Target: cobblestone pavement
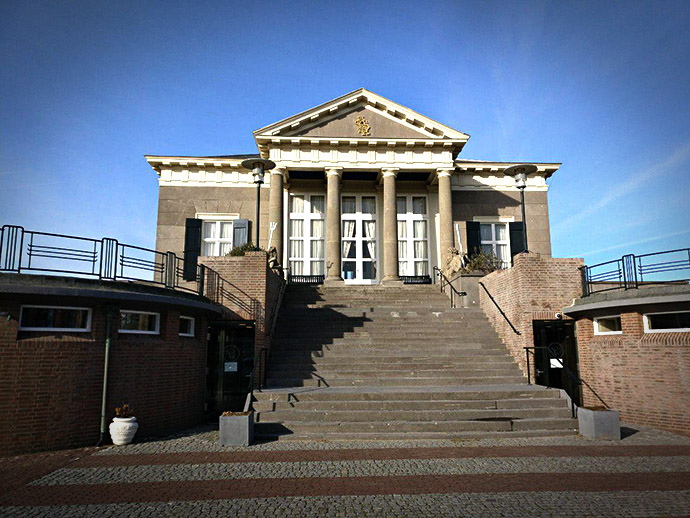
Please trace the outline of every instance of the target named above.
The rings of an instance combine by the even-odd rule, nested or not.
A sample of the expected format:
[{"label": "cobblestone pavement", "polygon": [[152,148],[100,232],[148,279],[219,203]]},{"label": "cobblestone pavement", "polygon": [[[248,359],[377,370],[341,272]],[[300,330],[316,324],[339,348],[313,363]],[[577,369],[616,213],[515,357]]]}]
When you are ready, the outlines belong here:
[{"label": "cobblestone pavement", "polygon": [[590,441],[577,436],[523,439],[329,442],[323,441],[288,441],[259,444],[246,448],[224,448],[217,444],[217,431],[207,425],[167,439],[143,442],[125,447],[94,448],[0,459],[0,516],[284,516],[468,516],[553,517],[590,516],[690,516],[690,438],[638,427],[619,442]]}]

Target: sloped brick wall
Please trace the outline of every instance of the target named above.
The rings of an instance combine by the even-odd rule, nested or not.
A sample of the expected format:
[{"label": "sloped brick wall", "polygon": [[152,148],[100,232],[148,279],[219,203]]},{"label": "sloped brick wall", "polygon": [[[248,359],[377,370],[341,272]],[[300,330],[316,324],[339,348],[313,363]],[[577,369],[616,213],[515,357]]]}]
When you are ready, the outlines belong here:
[{"label": "sloped brick wall", "polygon": [[523,373],[527,374],[527,369],[524,347],[534,346],[533,329],[533,320],[555,319],[555,313],[572,304],[573,300],[581,296],[581,280],[578,268],[584,264],[583,259],[573,258],[546,258],[534,253],[516,255],[513,268],[493,272],[483,277],[480,282],[484,284],[497,303],[521,335],[515,333],[480,285],[480,305],[511,354],[518,362]]}]

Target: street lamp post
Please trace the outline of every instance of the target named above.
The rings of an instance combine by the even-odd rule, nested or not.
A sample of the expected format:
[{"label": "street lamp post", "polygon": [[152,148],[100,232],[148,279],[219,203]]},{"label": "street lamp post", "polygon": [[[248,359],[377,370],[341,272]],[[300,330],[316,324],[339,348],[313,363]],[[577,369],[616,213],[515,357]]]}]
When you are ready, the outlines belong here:
[{"label": "street lamp post", "polygon": [[251,170],[254,177],[254,182],[257,186],[256,212],[255,225],[255,248],[259,250],[260,215],[260,192],[261,186],[264,182],[264,174],[267,169],[271,169],[275,167],[275,163],[270,160],[258,158],[251,158],[243,161],[241,164],[245,169]]},{"label": "street lamp post", "polygon": [[514,177],[516,186],[520,192],[521,202],[522,224],[523,241],[525,248],[525,252],[529,251],[527,236],[527,225],[525,211],[524,189],[525,191],[528,176],[536,172],[538,168],[532,164],[518,164],[505,169],[504,174]]}]

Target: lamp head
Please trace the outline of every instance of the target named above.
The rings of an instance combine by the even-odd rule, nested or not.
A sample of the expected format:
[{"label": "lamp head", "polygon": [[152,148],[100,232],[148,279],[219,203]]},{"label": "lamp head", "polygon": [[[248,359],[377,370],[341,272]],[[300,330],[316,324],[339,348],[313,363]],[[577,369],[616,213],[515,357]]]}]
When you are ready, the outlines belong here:
[{"label": "lamp head", "polygon": [[538,169],[536,165],[530,164],[519,164],[512,166],[505,169],[504,174],[514,177],[516,184],[517,189],[523,189],[526,187],[526,183],[528,175],[535,173]]},{"label": "lamp head", "polygon": [[270,160],[258,158],[251,158],[243,161],[241,164],[245,169],[251,170],[254,177],[254,184],[262,184],[264,181],[264,174],[267,169],[271,169],[275,167],[275,163]]}]

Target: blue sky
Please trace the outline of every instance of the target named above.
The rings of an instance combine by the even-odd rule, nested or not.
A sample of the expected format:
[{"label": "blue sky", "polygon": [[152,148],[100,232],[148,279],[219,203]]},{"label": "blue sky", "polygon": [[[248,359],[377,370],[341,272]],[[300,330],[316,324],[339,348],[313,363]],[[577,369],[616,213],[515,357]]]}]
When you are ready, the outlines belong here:
[{"label": "blue sky", "polygon": [[584,256],[590,264],[632,253],[690,246],[690,2],[323,2],[58,2],[8,1],[0,3],[0,222],[19,224],[32,229],[118,238],[124,242],[152,247],[155,241],[157,181],[143,154],[213,155],[256,151],[251,131],[362,86],[471,135],[462,157],[480,159],[564,162],[552,180],[549,196],[554,256]]}]

